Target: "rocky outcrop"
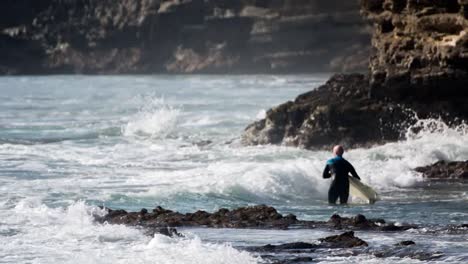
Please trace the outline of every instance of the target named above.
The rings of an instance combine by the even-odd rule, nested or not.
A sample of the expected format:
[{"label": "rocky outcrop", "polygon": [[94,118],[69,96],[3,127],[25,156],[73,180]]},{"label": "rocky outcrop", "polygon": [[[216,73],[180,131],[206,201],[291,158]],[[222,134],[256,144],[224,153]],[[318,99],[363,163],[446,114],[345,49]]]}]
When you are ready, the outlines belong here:
[{"label": "rocky outcrop", "polygon": [[461,0],[428,1],[412,0],[362,0],[363,14],[375,24],[372,43],[374,49],[370,62],[370,82],[372,95],[381,98],[388,97],[400,100],[408,100],[431,101],[460,96],[468,96],[468,6],[468,1]]},{"label": "rocky outcrop", "polygon": [[443,161],[439,161],[434,164],[422,167],[419,167],[415,169],[418,172],[422,173],[424,177],[432,179],[468,179],[468,161],[453,162]]},{"label": "rocky outcrop", "polygon": [[336,144],[342,144],[348,147],[365,147],[375,144],[380,144],[404,138],[406,130],[411,127],[417,130],[418,126],[413,126],[418,118],[440,118],[450,124],[457,124],[462,120],[468,120],[468,105],[463,102],[467,99],[463,97],[447,100],[441,100],[430,104],[415,102],[391,101],[369,97],[370,88],[367,77],[361,74],[344,75],[340,74],[334,76],[325,84],[314,90],[298,96],[294,101],[290,101],[269,110],[265,118],[253,123],[246,128],[242,136],[242,142],[247,145],[268,144],[280,144],[290,146],[297,146],[308,149],[329,148]]},{"label": "rocky outcrop", "polygon": [[465,1],[362,0],[363,14],[376,24],[372,42],[373,48],[370,65],[370,75],[335,75],[327,83],[313,91],[298,96],[295,100],[270,109],[264,119],[255,122],[247,127],[242,137],[242,142],[247,145],[266,144],[280,144],[311,149],[318,148],[327,148],[335,144],[342,144],[348,147],[358,147],[384,143],[404,138],[404,133],[415,125],[417,118],[439,117],[450,125],[456,125],[468,120],[468,69],[467,65],[468,43],[466,10],[468,9]]},{"label": "rocky outcrop", "polygon": [[0,73],[156,73],[161,72],[184,73],[265,73],[362,70],[366,69],[369,50],[370,31],[359,15],[358,1],[284,0],[234,0],[230,1],[208,0],[24,0],[5,0],[0,3]]},{"label": "rocky outcrop", "polygon": [[250,228],[273,229],[287,229],[291,227],[298,228],[329,228],[334,229],[388,231],[401,231],[418,227],[411,225],[404,225],[396,226],[392,223],[387,223],[381,219],[367,219],[362,215],[358,215],[350,218],[334,215],[328,222],[299,220],[295,215],[290,214],[285,216],[279,213],[272,207],[261,205],[256,206],[243,207],[232,210],[225,209],[221,209],[213,213],[202,211],[184,214],[157,207],[150,212],[146,209],[143,209],[139,212],[128,212],[124,210],[117,210],[107,209],[108,213],[103,217],[96,216],[97,221],[115,224],[123,224],[133,226],[138,226],[161,232],[160,229],[170,227],[199,227],[222,228]]},{"label": "rocky outcrop", "polygon": [[260,120],[248,126],[242,137],[243,143],[248,145],[263,144],[280,144],[292,146],[297,146],[309,149],[328,147],[339,143],[351,147],[374,144],[398,139],[403,126],[407,123],[401,121],[406,120],[410,114],[403,106],[396,104],[389,104],[368,98],[369,89],[367,77],[361,74],[354,75],[335,75],[327,83],[312,91],[298,96],[294,101],[283,104],[268,111],[265,119]]}]

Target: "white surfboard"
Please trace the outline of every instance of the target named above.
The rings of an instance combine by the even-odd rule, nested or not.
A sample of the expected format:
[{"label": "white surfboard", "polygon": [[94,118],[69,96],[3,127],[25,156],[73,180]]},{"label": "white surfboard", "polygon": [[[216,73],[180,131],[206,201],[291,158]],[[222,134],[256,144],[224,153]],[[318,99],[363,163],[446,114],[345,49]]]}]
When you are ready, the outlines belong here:
[{"label": "white surfboard", "polygon": [[373,204],[380,199],[377,193],[369,186],[363,183],[359,180],[353,177],[349,176],[350,190],[350,192],[351,196],[356,197],[369,203],[369,204]]}]

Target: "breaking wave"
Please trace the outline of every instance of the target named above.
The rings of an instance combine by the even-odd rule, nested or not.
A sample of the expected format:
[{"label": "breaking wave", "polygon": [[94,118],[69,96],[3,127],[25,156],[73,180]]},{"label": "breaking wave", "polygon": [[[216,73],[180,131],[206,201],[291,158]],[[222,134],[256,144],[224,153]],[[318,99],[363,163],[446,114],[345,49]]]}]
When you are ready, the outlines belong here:
[{"label": "breaking wave", "polygon": [[131,117],[127,124],[123,126],[122,131],[123,135],[129,137],[165,138],[173,132],[177,125],[181,110],[166,104],[164,98],[159,98],[150,96],[146,96],[144,101],[144,105],[140,108],[136,114]]}]

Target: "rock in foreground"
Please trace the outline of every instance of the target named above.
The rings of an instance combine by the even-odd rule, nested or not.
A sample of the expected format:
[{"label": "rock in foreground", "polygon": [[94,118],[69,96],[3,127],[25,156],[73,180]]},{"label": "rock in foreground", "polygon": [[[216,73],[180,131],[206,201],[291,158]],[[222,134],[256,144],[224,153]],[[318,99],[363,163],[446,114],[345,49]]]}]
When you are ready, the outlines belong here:
[{"label": "rock in foreground", "polygon": [[367,219],[362,215],[358,215],[350,218],[334,215],[328,222],[298,220],[295,215],[290,214],[285,216],[277,212],[275,208],[262,205],[248,207],[243,207],[232,210],[225,209],[221,209],[214,213],[210,213],[203,211],[198,211],[194,213],[188,213],[184,214],[165,209],[158,207],[149,212],[145,208],[138,212],[127,212],[124,210],[114,210],[108,209],[108,214],[103,217],[97,217],[97,221],[115,224],[122,224],[141,227],[158,230],[159,228],[176,227],[198,227],[221,228],[248,228],[271,229],[306,228],[326,228],[335,229],[389,231],[397,231],[406,230],[415,227],[409,225],[397,226],[380,219],[375,220]]}]

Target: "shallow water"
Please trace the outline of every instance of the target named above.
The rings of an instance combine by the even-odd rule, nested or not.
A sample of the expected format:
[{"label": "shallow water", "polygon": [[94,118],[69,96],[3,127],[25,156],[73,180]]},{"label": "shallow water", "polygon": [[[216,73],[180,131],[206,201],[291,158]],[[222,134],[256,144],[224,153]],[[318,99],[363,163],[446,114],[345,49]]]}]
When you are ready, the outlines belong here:
[{"label": "shallow water", "polygon": [[[184,212],[202,209],[209,211],[263,203],[274,206],[282,213],[293,213],[304,219],[326,221],[334,212],[347,216],[362,213],[368,217],[424,225],[426,229],[399,234],[357,233],[377,250],[406,239],[414,240],[420,249],[444,254],[437,261],[448,263],[462,263],[468,261],[467,235],[435,234],[429,231],[450,224],[468,223],[468,183],[427,182],[411,168],[430,164],[440,159],[468,160],[468,130],[466,126],[449,128],[437,120],[420,120],[424,129],[417,134],[407,133],[407,140],[366,149],[348,151],[344,156],[354,164],[363,181],[375,187],[383,200],[372,206],[359,204],[345,207],[330,206],[325,202],[329,180],[321,179],[321,171],[330,154],[323,151],[309,151],[279,146],[242,147],[238,137],[249,123],[264,116],[267,109],[317,87],[327,79],[327,75],[307,75],[285,76],[252,75],[244,76],[95,76],[0,77],[0,263],[201,263],[254,263],[261,260],[241,248],[246,245],[298,241],[309,241],[331,234],[325,230],[291,231],[222,230],[191,229],[183,231],[190,236],[186,239],[171,239],[157,235],[153,238],[145,236],[141,230],[117,225],[99,225],[92,221],[91,212],[97,213],[99,205],[130,210],[160,206]],[[313,257],[315,262],[412,263],[416,260],[401,257],[377,259],[371,253],[357,256],[343,256],[332,253]]]}]

